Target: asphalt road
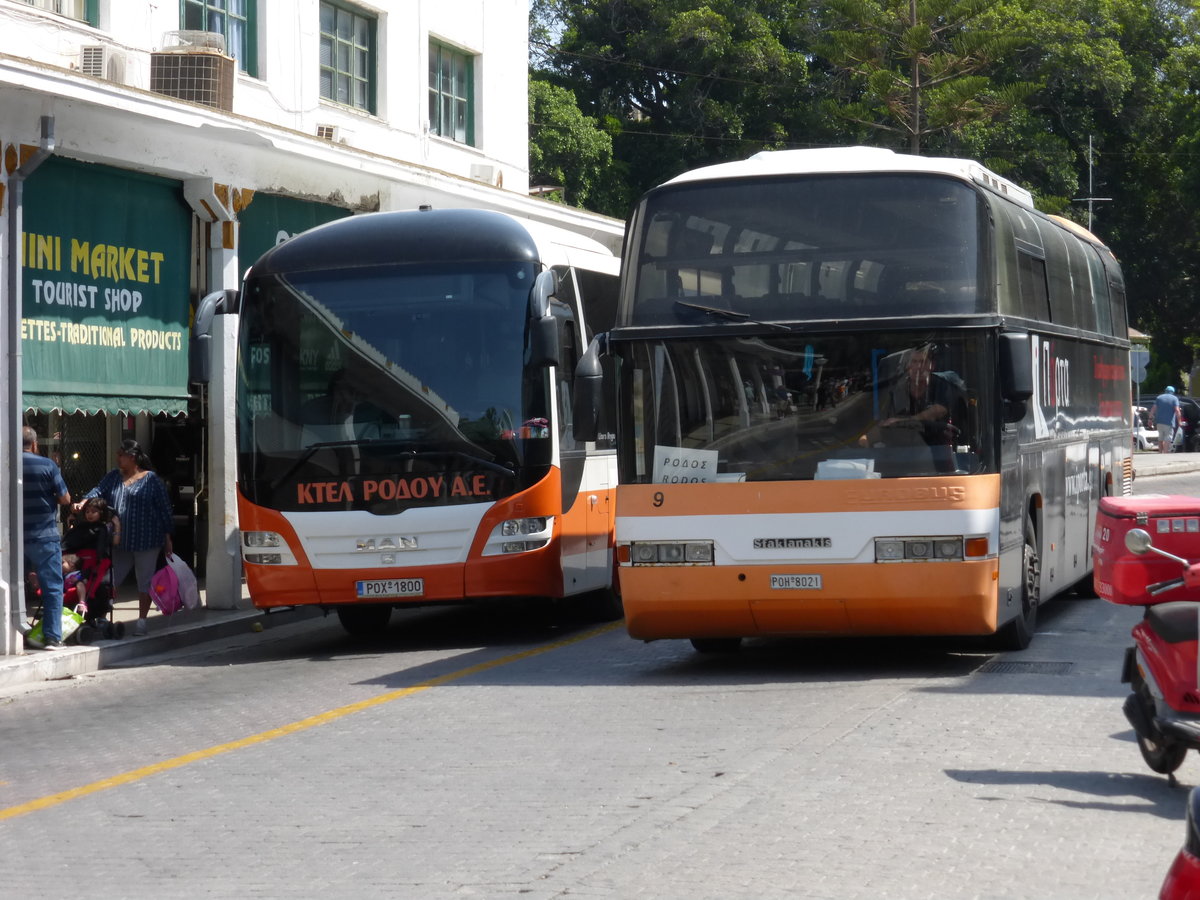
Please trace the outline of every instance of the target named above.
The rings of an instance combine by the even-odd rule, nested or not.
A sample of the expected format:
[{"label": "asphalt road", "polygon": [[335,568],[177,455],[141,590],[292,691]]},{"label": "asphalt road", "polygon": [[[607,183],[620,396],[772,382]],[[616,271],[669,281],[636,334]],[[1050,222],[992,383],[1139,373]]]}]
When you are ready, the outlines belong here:
[{"label": "asphalt road", "polygon": [[[1030,650],[998,656],[966,641],[759,641],[728,657],[697,656],[685,642],[636,643],[617,626],[542,621],[522,609],[409,611],[376,643],[353,642],[332,620],[315,620],[226,640],[70,680],[0,693],[0,851],[5,857],[5,896],[120,898],[270,897],[525,898],[1112,898],[1153,897],[1182,838],[1185,789],[1200,780],[1200,761],[1186,760],[1176,788],[1144,767],[1121,711],[1120,657],[1139,611],[1078,597],[1047,606]],[[1138,479],[1137,490],[1200,494],[1200,474]]]}]

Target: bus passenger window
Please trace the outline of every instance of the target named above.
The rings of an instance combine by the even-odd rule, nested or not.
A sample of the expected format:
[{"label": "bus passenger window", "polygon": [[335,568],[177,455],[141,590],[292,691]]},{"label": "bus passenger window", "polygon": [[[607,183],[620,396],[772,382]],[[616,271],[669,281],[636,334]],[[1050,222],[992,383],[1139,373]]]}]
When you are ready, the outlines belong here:
[{"label": "bus passenger window", "polygon": [[1025,315],[1038,320],[1050,320],[1050,309],[1045,260],[1018,249],[1019,288],[1022,301],[1022,308]]}]

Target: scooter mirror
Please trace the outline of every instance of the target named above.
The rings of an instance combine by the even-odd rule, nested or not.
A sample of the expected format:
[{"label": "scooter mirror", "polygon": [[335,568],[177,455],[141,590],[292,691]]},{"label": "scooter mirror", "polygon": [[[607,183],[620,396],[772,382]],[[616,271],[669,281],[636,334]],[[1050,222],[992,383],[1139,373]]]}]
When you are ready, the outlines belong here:
[{"label": "scooter mirror", "polygon": [[1127,549],[1132,553],[1139,555],[1147,553],[1152,548],[1152,540],[1150,534],[1143,529],[1138,529],[1134,528],[1127,532],[1125,538],[1125,544]]}]

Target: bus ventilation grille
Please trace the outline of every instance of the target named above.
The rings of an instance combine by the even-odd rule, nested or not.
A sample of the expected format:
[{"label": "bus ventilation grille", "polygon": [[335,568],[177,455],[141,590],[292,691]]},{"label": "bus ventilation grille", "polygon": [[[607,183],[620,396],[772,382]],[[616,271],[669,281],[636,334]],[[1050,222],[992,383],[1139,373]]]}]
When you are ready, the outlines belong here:
[{"label": "bus ventilation grille", "polygon": [[1132,457],[1127,457],[1122,462],[1123,473],[1122,490],[1123,495],[1128,496],[1132,496],[1133,491],[1134,469]]}]

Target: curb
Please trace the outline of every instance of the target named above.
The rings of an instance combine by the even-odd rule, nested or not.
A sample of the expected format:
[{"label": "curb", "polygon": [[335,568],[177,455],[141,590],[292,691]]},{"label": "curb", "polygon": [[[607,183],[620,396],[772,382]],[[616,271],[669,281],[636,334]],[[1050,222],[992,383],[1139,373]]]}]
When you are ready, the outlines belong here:
[{"label": "curb", "polygon": [[[1162,454],[1166,459],[1140,462],[1139,455],[1135,455],[1135,477],[1152,477],[1160,475],[1187,473],[1200,470],[1200,454]],[[1143,455],[1154,457],[1161,454],[1145,454]],[[1182,456],[1178,459],[1171,457]]]},{"label": "curb", "polygon": [[52,652],[34,650],[24,654],[0,657],[0,690],[38,682],[67,679],[117,666],[132,660],[148,657],[210,641],[246,634],[259,622],[265,630],[323,616],[324,612],[319,606],[284,607],[270,612],[255,609],[204,609],[197,612],[176,614],[182,620],[189,615],[196,621],[182,621],[137,637],[131,635],[121,639],[101,640],[89,645],[68,644],[63,650]]}]

